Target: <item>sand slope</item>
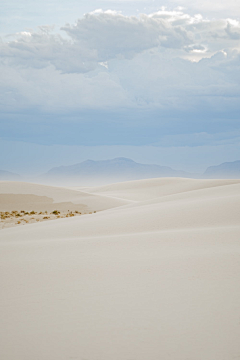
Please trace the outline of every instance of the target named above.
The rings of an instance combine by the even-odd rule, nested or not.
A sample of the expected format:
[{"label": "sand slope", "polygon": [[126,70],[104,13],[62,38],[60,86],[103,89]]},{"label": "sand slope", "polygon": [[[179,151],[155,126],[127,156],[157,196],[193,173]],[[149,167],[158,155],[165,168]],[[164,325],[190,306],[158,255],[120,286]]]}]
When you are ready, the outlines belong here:
[{"label": "sand slope", "polygon": [[[26,201],[18,201],[18,197],[13,195],[32,195],[40,197],[45,197],[45,199],[39,199],[39,202],[45,202],[44,206],[47,210],[48,205],[55,204],[55,207],[59,207],[63,203],[70,203],[78,205],[84,205],[82,206],[89,210],[94,210],[98,211],[123,205],[130,202],[129,201],[118,199],[114,199],[109,197],[105,197],[101,195],[94,195],[80,191],[77,191],[65,188],[41,185],[37,184],[28,183],[20,182],[6,182],[0,181],[0,195],[8,195],[8,201],[9,206],[7,206],[6,202],[0,202],[0,211],[3,211],[10,206],[19,210],[22,208],[25,210],[25,208],[29,209],[29,203],[31,203],[31,207],[35,205],[36,207],[36,200],[32,200],[28,197],[26,197]],[[66,207],[70,206],[68,204]],[[48,199],[47,201],[46,196]]]},{"label": "sand slope", "polygon": [[240,180],[210,180],[200,179],[202,180],[179,178],[165,178],[155,179],[132,181],[114,184],[104,186],[85,189],[85,191],[95,194],[100,194],[108,196],[136,201],[141,201],[158,198],[158,197],[182,193],[207,188],[212,188],[240,183]]},{"label": "sand slope", "polygon": [[0,231],[0,283],[2,294],[1,299],[0,352],[1,358],[15,360],[45,359],[142,360],[187,360],[222,360],[239,358],[240,351],[240,180],[223,180],[155,179],[118,184],[87,190],[107,201],[127,200],[125,205],[83,217],[66,219],[4,230]]}]

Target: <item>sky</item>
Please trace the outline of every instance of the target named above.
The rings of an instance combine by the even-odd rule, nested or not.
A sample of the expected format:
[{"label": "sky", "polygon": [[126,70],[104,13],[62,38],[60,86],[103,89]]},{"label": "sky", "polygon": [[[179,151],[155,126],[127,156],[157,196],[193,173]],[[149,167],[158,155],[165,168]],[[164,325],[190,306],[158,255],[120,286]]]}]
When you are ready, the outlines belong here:
[{"label": "sky", "polygon": [[207,166],[240,159],[240,2],[236,0],[205,1],[195,0],[138,1],[124,0],[107,1],[101,0],[44,0],[37,2],[30,0],[1,0],[0,27],[0,169],[21,173],[35,174],[47,171],[54,166],[74,164],[90,158],[96,160],[125,156],[140,162],[157,164],[194,172],[203,172]]}]

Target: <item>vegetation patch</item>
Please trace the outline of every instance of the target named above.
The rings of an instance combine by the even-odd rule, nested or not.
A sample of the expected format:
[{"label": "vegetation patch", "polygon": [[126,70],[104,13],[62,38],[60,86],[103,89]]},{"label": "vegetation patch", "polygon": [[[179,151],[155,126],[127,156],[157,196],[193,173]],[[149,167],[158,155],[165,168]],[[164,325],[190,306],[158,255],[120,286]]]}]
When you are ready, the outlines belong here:
[{"label": "vegetation patch", "polygon": [[[19,211],[15,210],[11,211],[0,212],[0,229],[5,229],[3,228],[19,225],[31,224],[43,221],[49,220],[53,220],[63,218],[73,217],[82,215],[82,213],[76,210],[72,211],[69,210],[65,211],[60,211],[56,209],[56,210],[53,211],[48,213],[48,211],[37,211],[33,210],[29,212],[24,210]],[[87,214],[92,214],[93,212],[87,212],[89,213]],[[97,212],[95,211],[94,211],[95,214]],[[18,220],[17,222],[15,221]]]}]

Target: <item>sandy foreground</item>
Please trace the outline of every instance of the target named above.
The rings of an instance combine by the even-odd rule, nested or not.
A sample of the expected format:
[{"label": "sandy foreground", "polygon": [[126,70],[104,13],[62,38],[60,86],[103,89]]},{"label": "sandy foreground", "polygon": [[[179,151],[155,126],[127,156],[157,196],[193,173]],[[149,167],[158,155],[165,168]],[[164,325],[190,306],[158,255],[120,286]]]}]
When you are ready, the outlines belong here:
[{"label": "sandy foreground", "polygon": [[93,360],[219,360],[240,359],[240,180],[200,180],[173,178],[134,181],[95,188],[78,188],[70,189],[14,182],[0,182],[0,211],[51,211],[58,208],[61,212],[82,211],[85,215],[14,226],[0,230],[0,360],[64,360],[68,359]]}]

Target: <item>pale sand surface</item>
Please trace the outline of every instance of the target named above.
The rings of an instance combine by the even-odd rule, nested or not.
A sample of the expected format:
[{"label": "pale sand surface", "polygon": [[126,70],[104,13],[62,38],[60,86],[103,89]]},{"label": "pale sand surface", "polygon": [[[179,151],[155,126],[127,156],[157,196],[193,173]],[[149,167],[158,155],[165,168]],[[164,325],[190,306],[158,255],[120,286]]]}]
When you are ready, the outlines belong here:
[{"label": "pale sand surface", "polygon": [[[94,195],[80,191],[76,191],[69,189],[19,182],[0,182],[0,230],[11,227],[25,225],[60,218],[68,217],[72,212],[76,217],[80,213],[83,215],[112,208],[131,203],[130,201],[108,197],[100,195]],[[36,214],[32,215],[23,213],[23,211],[28,212],[34,211]],[[61,213],[56,216],[51,213],[56,210],[57,210]],[[15,215],[11,211],[16,211]]]},{"label": "pale sand surface", "polygon": [[[201,189],[208,188],[212,188],[234,184],[239,184],[240,180],[197,180],[181,178],[163,178],[159,179],[153,178],[155,179],[147,179],[114,184],[98,187],[87,188],[84,190],[92,193],[105,195],[125,199],[136,201],[141,201],[158,198],[158,197],[163,196],[177,194]],[[75,189],[81,189],[76,187]]]},{"label": "pale sand surface", "polygon": [[[78,359],[83,360],[226,360],[240,358],[240,180],[153,179],[119,184],[91,189],[86,188],[77,195],[77,189],[73,190],[47,187],[47,192],[39,185],[30,189],[32,195],[45,196],[68,202],[79,197],[91,200],[91,207],[105,199],[109,206],[95,214],[0,230],[0,285],[1,291],[0,306],[0,358],[10,360],[30,360],[34,359],[53,360]],[[0,193],[14,193],[5,182],[4,192],[0,182]],[[70,195],[60,195],[60,191],[74,191]],[[110,200],[115,207],[111,209]],[[120,205],[119,200],[127,202]],[[25,187],[21,193],[26,194]]]},{"label": "pale sand surface", "polygon": [[[65,202],[72,203],[78,205],[82,205],[89,210],[96,210],[98,211],[123,205],[130,203],[130,201],[121,199],[115,199],[96,194],[92,194],[60,187],[47,186],[29,183],[19,182],[6,182],[0,181],[0,194],[27,195],[33,195],[43,197],[47,197],[51,199],[51,203],[57,204]],[[24,206],[25,202],[21,204]]]}]

